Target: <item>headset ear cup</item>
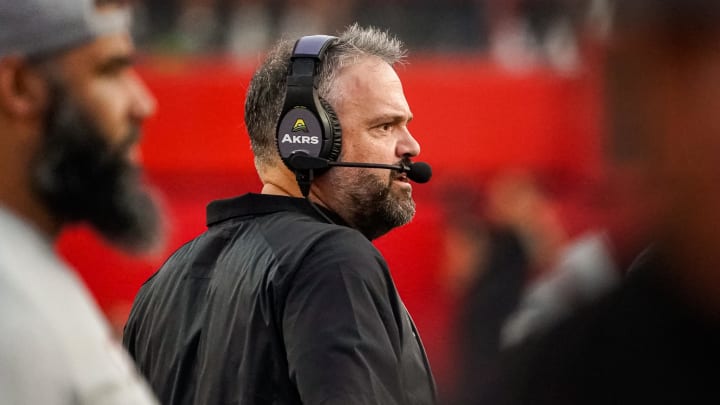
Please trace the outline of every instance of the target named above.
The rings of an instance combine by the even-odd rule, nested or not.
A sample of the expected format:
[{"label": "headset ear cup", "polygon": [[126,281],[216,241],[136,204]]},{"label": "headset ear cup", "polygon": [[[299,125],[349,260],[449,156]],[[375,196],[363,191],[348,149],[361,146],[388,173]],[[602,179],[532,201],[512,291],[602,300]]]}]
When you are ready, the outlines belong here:
[{"label": "headset ear cup", "polygon": [[330,128],[329,129],[331,133],[328,136],[330,140],[330,149],[326,157],[329,161],[337,161],[340,155],[342,144],[342,131],[340,123],[335,112],[329,103],[322,98],[319,98],[321,104],[327,115]]}]

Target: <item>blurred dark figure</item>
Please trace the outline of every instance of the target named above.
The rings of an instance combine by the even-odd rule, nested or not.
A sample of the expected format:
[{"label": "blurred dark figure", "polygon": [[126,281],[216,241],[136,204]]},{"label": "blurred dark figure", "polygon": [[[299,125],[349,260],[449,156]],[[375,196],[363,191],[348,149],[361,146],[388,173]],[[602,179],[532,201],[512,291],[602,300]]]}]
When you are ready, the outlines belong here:
[{"label": "blurred dark figure", "polygon": [[517,233],[509,227],[493,224],[488,220],[484,193],[465,187],[444,193],[446,225],[444,232],[444,256],[442,273],[446,276],[444,285],[453,301],[450,353],[452,367],[441,392],[445,404],[458,402],[467,389],[492,380],[490,365],[498,355],[500,342],[500,332],[505,319],[515,308],[519,300],[528,272],[527,254]]},{"label": "blurred dark figure", "polygon": [[497,360],[500,350],[500,341],[502,328],[508,317],[517,308],[529,271],[527,254],[517,234],[511,228],[494,225],[488,223],[477,241],[485,255],[483,262],[479,263],[479,274],[476,280],[468,286],[461,298],[457,320],[456,355],[456,364],[458,371],[455,393],[451,394],[453,403],[463,403],[469,398],[464,398],[470,387],[481,389],[492,384],[496,378],[493,365]]},{"label": "blurred dark figure", "polygon": [[720,113],[720,3],[708,0],[616,1],[613,27],[607,46],[608,155],[611,175],[609,199],[615,203],[615,223],[610,224],[610,234],[616,246],[633,255],[652,241],[652,248],[639,259],[617,288],[544,334],[503,355],[501,377],[491,393],[486,393],[467,403],[508,404],[624,404],[652,403],[675,404],[720,404],[720,391],[713,370],[720,360],[720,248]]},{"label": "blurred dark figure", "polygon": [[539,184],[528,172],[510,170],[493,177],[483,188],[482,192],[462,187],[447,193],[446,198],[447,217],[445,267],[442,272],[447,275],[452,296],[456,297],[453,352],[454,376],[443,393],[447,403],[465,403],[482,390],[492,386],[496,378],[495,367],[502,345],[502,331],[508,319],[517,309],[526,287],[540,274],[548,270],[555,261],[565,242],[565,233],[557,218],[551,201],[543,192]]}]

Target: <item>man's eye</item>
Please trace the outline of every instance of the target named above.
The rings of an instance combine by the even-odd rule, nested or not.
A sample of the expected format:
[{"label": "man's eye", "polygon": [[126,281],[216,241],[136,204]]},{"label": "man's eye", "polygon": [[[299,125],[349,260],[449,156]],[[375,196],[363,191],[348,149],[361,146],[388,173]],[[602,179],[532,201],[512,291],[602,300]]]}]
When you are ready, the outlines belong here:
[{"label": "man's eye", "polygon": [[132,65],[132,58],[123,56],[109,59],[97,67],[98,73],[105,76],[114,76],[119,75],[126,71],[130,70]]}]

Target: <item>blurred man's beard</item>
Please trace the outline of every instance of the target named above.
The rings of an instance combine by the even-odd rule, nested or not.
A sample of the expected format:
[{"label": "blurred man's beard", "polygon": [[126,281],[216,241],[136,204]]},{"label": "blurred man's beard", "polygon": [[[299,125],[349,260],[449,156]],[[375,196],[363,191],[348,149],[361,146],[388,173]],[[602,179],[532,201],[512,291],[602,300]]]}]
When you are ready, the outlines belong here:
[{"label": "blurred man's beard", "polygon": [[330,181],[333,188],[339,194],[345,208],[345,212],[337,212],[342,216],[354,227],[371,240],[381,236],[393,229],[406,224],[412,219],[415,213],[415,203],[409,191],[392,189],[393,181],[399,174],[391,170],[386,182],[371,173],[369,169],[347,169],[346,173],[354,171],[352,175],[344,176],[333,176]]},{"label": "blurred man's beard", "polygon": [[111,145],[95,123],[82,108],[69,97],[64,87],[55,84],[51,96],[51,102],[48,109],[43,143],[34,163],[33,181],[35,189],[54,217],[64,223],[88,222],[102,237],[119,247],[132,252],[144,251],[154,247],[160,232],[160,220],[156,204],[143,187],[140,170],[128,161],[127,152],[139,137],[139,128],[134,127],[120,145]]}]

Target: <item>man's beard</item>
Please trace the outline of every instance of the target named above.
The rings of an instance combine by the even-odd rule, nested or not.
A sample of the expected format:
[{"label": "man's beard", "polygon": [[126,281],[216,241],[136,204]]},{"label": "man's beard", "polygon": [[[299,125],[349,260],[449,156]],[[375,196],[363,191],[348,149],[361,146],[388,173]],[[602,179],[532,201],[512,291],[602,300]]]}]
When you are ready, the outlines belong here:
[{"label": "man's beard", "polygon": [[160,218],[157,207],[151,196],[143,188],[140,170],[128,160],[127,153],[139,136],[139,128],[135,125],[119,145],[112,145],[89,114],[69,96],[64,86],[51,82],[51,92],[43,142],[34,162],[33,173],[33,187],[53,216],[63,224],[87,222],[105,239],[121,248],[131,252],[145,251],[155,246],[160,234]]},{"label": "man's beard", "polygon": [[380,237],[394,228],[407,224],[413,217],[415,213],[415,203],[409,191],[392,189],[393,181],[400,175],[392,169],[386,181],[373,174],[367,169],[348,169],[343,174],[331,177],[330,182],[333,189],[339,196],[338,200],[342,208],[337,210],[341,216],[370,240]]}]

